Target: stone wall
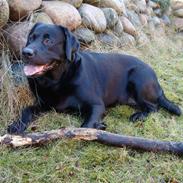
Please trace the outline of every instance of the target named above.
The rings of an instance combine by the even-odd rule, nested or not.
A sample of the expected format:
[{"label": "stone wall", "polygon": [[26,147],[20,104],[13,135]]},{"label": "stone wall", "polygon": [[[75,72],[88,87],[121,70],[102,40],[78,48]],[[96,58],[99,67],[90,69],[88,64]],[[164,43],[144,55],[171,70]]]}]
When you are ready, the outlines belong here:
[{"label": "stone wall", "polygon": [[56,1],[52,0],[47,1],[43,0],[33,0],[29,1],[25,0],[0,0],[0,26],[10,49],[18,59],[22,48],[25,45],[28,32],[36,22],[41,22],[60,25],[64,26],[71,30],[82,43],[89,44],[94,41],[97,40],[109,45],[123,47],[123,46],[140,45],[148,44],[154,35],[164,35],[166,26],[172,26],[170,18],[169,18],[172,14],[176,16],[173,20],[173,26],[179,31],[183,30],[183,3],[181,0],[177,1],[172,1],[172,8],[164,9],[162,10],[161,4],[154,0],[150,1],[151,0],[60,0]]},{"label": "stone wall", "polygon": [[171,3],[173,17],[172,21],[175,29],[180,32],[183,31],[183,1],[179,0],[180,1],[172,1],[172,5]]}]

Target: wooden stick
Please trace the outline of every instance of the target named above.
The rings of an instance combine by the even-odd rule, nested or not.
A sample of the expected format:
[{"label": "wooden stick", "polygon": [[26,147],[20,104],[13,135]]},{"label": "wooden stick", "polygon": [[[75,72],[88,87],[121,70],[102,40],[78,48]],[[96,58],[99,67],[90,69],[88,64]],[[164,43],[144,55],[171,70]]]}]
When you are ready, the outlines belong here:
[{"label": "wooden stick", "polygon": [[64,128],[56,130],[41,132],[25,134],[24,136],[12,135],[7,134],[1,137],[0,138],[0,144],[15,147],[30,146],[35,145],[39,145],[47,143],[51,141],[65,138],[70,139],[80,140],[91,141],[96,141],[100,143],[112,146],[121,147],[127,147],[138,150],[157,152],[166,152],[173,153],[179,155],[183,155],[183,142],[174,142],[164,141],[154,140],[137,137],[120,135],[100,130],[84,128]]}]

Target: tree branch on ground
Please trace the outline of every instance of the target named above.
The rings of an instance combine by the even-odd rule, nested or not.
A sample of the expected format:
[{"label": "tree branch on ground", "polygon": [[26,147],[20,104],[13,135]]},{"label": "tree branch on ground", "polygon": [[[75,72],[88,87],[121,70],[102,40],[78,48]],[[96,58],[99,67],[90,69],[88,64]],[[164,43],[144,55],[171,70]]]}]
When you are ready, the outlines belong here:
[{"label": "tree branch on ground", "polygon": [[137,150],[145,151],[160,152],[166,152],[173,153],[179,155],[183,155],[183,142],[174,142],[166,141],[154,140],[138,137],[128,136],[116,134],[105,131],[93,129],[85,128],[63,128],[55,130],[42,132],[30,133],[21,136],[17,135],[15,135],[5,134],[4,136],[0,136],[0,144],[3,145],[10,146],[15,148],[18,147],[37,146],[42,145],[55,140],[64,139],[70,139],[79,140],[90,141],[94,141],[111,146],[120,147],[128,147]]}]

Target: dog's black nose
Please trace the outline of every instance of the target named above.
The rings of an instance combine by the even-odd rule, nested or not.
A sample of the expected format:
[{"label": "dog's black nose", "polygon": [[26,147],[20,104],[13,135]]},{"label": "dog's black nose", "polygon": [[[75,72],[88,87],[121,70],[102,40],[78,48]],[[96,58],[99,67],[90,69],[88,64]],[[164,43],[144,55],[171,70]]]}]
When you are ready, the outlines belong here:
[{"label": "dog's black nose", "polygon": [[25,48],[22,49],[22,55],[26,57],[27,58],[32,58],[35,54],[33,49],[25,47]]}]

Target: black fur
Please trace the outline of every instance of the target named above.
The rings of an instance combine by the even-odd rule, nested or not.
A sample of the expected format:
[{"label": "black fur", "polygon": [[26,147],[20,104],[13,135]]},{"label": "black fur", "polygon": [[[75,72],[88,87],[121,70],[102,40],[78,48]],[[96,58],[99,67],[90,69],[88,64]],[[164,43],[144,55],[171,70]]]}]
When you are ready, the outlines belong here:
[{"label": "black fur", "polygon": [[35,97],[35,105],[24,109],[21,118],[11,124],[8,128],[8,133],[23,133],[29,124],[41,113],[54,109],[58,112],[62,112],[70,108],[85,111],[86,117],[81,127],[105,129],[106,125],[101,121],[106,107],[116,104],[124,104],[136,106],[140,111],[134,114],[130,118],[131,121],[143,120],[147,117],[149,113],[157,111],[159,106],[165,108],[170,112],[180,116],[181,113],[180,108],[171,102],[165,97],[162,89],[159,84],[154,71],[146,64],[141,61],[137,58],[132,56],[112,53],[98,53],[86,51],[81,51],[79,48],[79,43],[70,31],[63,27],[54,25],[38,24],[31,30],[26,47],[23,50],[24,60],[26,64],[35,66],[47,64],[52,66],[51,69],[47,70],[41,74],[35,75],[28,77],[29,86]]}]

